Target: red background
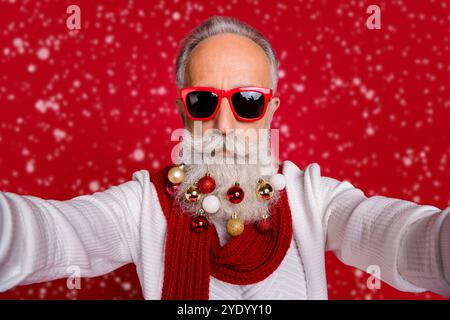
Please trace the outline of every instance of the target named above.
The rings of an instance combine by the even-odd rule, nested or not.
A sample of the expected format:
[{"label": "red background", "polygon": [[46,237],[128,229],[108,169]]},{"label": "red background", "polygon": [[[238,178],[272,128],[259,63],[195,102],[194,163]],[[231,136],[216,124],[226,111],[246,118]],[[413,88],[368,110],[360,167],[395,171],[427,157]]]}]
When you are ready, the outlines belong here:
[{"label": "red background", "polygon": [[[131,179],[132,172],[141,169],[154,170],[170,162],[170,132],[182,125],[175,108],[174,62],[180,40],[201,21],[214,14],[235,16],[262,31],[272,43],[280,61],[279,93],[282,101],[273,126],[281,128],[281,157],[292,161],[302,168],[315,161],[321,166],[323,175],[350,181],[369,196],[376,194],[400,198],[444,208],[449,205],[449,73],[449,3],[445,1],[224,1],[9,1],[0,2],[0,190],[62,200],[104,189]],[[142,295],[133,264],[101,277],[82,280],[82,290],[67,290],[64,280],[18,287],[0,295],[0,298],[45,299],[141,299]],[[342,264],[331,254],[327,254],[327,269],[330,299],[428,299],[441,297],[432,293],[416,294],[398,292],[383,282],[380,290],[366,289],[367,274]],[[82,14],[82,30],[70,32],[66,27],[66,9],[69,4],[79,4]],[[381,6],[381,30],[368,30],[365,25],[367,6],[372,4]]]}]

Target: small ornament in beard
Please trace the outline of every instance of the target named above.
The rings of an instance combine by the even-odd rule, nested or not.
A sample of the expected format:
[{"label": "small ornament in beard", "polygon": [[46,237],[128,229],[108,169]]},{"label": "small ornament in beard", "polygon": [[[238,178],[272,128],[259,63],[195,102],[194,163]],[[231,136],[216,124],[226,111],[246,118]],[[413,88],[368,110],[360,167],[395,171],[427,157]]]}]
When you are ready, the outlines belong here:
[{"label": "small ornament in beard", "polygon": [[[183,163],[185,176],[183,181],[173,196],[175,201],[179,204],[185,213],[194,215],[203,210],[202,201],[208,196],[212,195],[217,197],[220,203],[219,208],[215,213],[206,213],[208,221],[216,225],[224,225],[235,214],[244,224],[257,222],[270,217],[270,207],[279,200],[279,192],[274,189],[269,198],[263,199],[257,194],[258,186],[261,187],[262,180],[267,181],[278,171],[278,165],[271,153],[268,130],[263,139],[254,137],[250,139],[246,136],[232,132],[223,135],[219,130],[209,130],[201,136],[193,136],[188,130],[184,130],[183,139],[181,145],[181,157],[175,163]],[[197,186],[200,179],[208,175],[215,181],[215,187],[213,191],[207,194],[201,194],[197,201],[193,202],[186,199],[186,192],[190,187]],[[229,200],[226,193],[237,183],[244,193],[244,197],[242,201],[234,203]]]}]

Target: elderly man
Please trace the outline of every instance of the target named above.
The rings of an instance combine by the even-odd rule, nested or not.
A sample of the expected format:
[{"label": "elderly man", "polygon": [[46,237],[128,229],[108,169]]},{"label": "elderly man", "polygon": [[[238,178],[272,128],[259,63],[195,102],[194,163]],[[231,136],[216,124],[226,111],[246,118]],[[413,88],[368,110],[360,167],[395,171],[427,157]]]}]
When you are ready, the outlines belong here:
[{"label": "elderly man", "polygon": [[[92,277],[107,273],[127,263],[135,262],[145,299],[327,299],[327,289],[324,257],[325,251],[331,250],[345,263],[363,270],[376,269],[383,280],[401,291],[419,292],[427,290],[450,296],[450,207],[443,211],[437,207],[381,196],[367,197],[349,182],[321,176],[319,164],[313,163],[302,170],[288,160],[279,165],[272,152],[266,160],[248,161],[272,143],[250,137],[251,143],[244,147],[242,137],[250,131],[269,130],[272,117],[281,103],[276,94],[278,64],[271,45],[258,31],[233,18],[214,16],[205,21],[190,33],[182,43],[176,66],[176,79],[180,95],[176,103],[186,129],[181,144],[181,152],[173,165],[151,174],[146,170],[135,171],[131,180],[102,192],[81,196],[65,201],[48,200],[6,192],[0,193],[0,291],[19,285],[67,277],[68,267],[77,266],[84,277]],[[192,161],[192,155],[201,157],[202,161]]]}]

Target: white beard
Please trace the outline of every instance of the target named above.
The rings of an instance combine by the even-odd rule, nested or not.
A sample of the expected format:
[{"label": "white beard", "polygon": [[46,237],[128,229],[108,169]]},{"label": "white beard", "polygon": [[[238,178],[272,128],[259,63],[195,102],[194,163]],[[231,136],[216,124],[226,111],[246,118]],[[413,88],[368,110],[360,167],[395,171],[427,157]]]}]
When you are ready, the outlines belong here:
[{"label": "white beard", "polygon": [[[265,160],[264,166],[259,160],[255,163],[239,163],[235,160],[231,163],[197,163],[192,163],[192,155],[184,150],[191,150],[200,157],[205,154],[205,150],[217,150],[214,146],[223,148],[238,158],[248,160],[251,154],[268,148],[256,143],[252,143],[250,148],[245,149],[238,135],[234,135],[229,139],[235,139],[234,150],[229,150],[230,144],[225,146],[224,142],[211,139],[214,135],[216,138],[223,135],[216,133],[207,136],[203,135],[200,139],[194,139],[186,129],[181,146],[183,155],[177,163],[185,163],[185,178],[174,195],[174,199],[186,213],[197,214],[201,208],[202,199],[193,203],[186,200],[185,193],[187,188],[209,173],[216,183],[216,189],[210,194],[218,197],[221,203],[219,211],[212,214],[207,213],[208,220],[212,223],[223,223],[235,213],[245,223],[252,223],[262,219],[266,215],[270,215],[270,206],[279,199],[279,192],[275,191],[273,196],[268,200],[263,200],[258,197],[256,190],[259,178],[268,181],[270,176],[277,173],[278,165],[271,153]],[[226,198],[227,191],[230,187],[234,186],[237,181],[244,192],[244,200],[237,204],[232,203]]]}]

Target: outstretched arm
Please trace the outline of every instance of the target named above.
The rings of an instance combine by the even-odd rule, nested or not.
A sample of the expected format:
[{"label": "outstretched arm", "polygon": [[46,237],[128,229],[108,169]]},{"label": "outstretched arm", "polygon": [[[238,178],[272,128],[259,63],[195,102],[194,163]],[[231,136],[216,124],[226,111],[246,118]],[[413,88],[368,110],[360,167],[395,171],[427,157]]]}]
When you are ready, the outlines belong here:
[{"label": "outstretched arm", "polygon": [[133,174],[133,179],[120,185],[111,187],[105,191],[76,197],[66,201],[46,200],[28,195],[20,195],[9,192],[0,192],[0,291],[5,291],[17,285],[46,281],[70,276],[72,272],[69,267],[77,267],[82,277],[91,277],[107,273],[134,260],[136,249],[134,245],[138,230],[137,221],[141,208],[143,174],[142,171]]},{"label": "outstretched arm", "polygon": [[322,203],[324,231],[326,235],[326,249],[334,251],[337,257],[344,263],[366,271],[369,266],[375,266],[380,269],[380,278],[401,291],[420,292],[427,290],[450,297],[450,207],[445,210],[429,205],[419,205],[414,202],[381,196],[366,197],[364,193],[347,181],[340,181],[327,177],[320,177],[320,188],[325,196]]}]

